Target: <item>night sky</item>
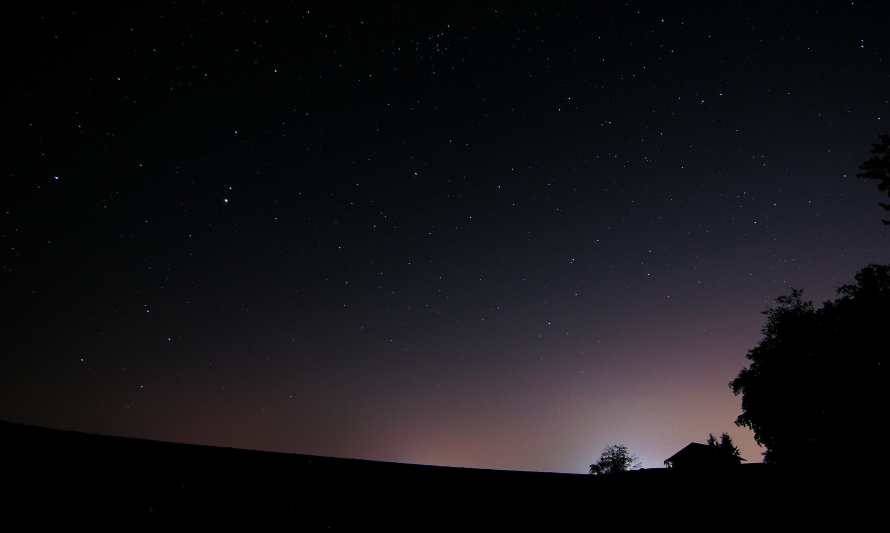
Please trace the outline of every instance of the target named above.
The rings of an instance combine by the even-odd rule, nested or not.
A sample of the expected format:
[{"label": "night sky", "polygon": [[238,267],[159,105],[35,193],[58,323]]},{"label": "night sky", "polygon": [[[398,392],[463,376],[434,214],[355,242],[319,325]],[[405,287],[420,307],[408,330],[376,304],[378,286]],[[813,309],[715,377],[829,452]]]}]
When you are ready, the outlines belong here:
[{"label": "night sky", "polygon": [[690,441],[727,430],[752,462],[762,457],[750,432],[734,426],[740,403],[727,387],[760,337],[764,308],[794,285],[819,303],[868,262],[890,262],[887,233],[875,185],[856,179],[857,168],[890,121],[890,6],[885,2],[711,2],[681,7],[639,2],[587,2],[557,7],[372,5],[358,7],[181,1],[141,7],[57,7],[49,2],[15,8],[4,15],[4,174],[0,191],[2,298],[6,316],[0,341],[0,418],[61,428],[193,443],[445,465],[584,472],[606,444],[621,440],[651,468]]}]

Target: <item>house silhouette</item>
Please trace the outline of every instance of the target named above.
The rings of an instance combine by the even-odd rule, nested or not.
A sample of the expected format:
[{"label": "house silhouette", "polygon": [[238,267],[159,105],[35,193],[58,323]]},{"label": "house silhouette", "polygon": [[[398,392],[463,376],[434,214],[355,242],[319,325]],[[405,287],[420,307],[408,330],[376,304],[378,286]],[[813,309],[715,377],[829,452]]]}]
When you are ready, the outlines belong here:
[{"label": "house silhouette", "polygon": [[664,461],[665,466],[671,469],[692,471],[693,470],[708,470],[731,467],[739,465],[744,459],[726,452],[725,450],[717,447],[695,442],[691,442],[673,455]]}]

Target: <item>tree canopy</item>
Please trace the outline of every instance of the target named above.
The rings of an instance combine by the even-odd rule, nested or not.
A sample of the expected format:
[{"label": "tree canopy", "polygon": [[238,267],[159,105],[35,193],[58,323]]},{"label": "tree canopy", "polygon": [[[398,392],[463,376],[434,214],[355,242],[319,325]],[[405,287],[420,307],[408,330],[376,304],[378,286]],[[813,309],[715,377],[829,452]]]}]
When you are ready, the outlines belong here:
[{"label": "tree canopy", "polygon": [[[888,327],[890,323],[890,265],[869,265],[856,274],[855,283],[838,288],[838,297],[817,307],[802,298],[802,292],[797,290],[778,298],[776,304],[764,312],[766,316],[762,340],[746,354],[750,362],[730,384],[732,391],[742,397],[742,412],[735,423],[753,430],[756,441],[766,448],[765,462],[789,464],[822,461],[836,455],[841,446],[883,420],[887,413],[888,397],[883,391],[887,383],[888,353]],[[878,443],[857,443],[860,451]]]},{"label": "tree canopy", "polygon": [[719,440],[712,434],[710,433],[706,442],[708,446],[719,450],[729,458],[737,459],[741,457],[740,451],[733,442],[729,434],[723,432]]},{"label": "tree canopy", "polygon": [[639,468],[640,464],[638,458],[632,454],[627,446],[621,443],[616,443],[608,446],[602,451],[600,457],[596,463],[590,465],[590,473],[594,475],[607,475]]},{"label": "tree canopy", "polygon": [[[890,134],[883,134],[879,136],[879,142],[874,144],[871,149],[872,157],[864,162],[860,167],[861,172],[857,176],[860,178],[878,181],[878,189],[883,193],[890,197]],[[885,210],[890,211],[890,203],[879,202],[879,205]],[[890,220],[884,219],[884,224],[890,224]]]}]

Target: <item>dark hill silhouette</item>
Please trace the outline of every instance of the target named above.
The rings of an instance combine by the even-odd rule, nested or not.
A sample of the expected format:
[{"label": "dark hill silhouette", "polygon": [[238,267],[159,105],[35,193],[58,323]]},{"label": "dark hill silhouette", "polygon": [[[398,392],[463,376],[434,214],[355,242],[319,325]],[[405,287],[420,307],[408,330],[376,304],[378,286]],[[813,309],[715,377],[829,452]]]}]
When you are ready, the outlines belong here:
[{"label": "dark hill silhouette", "polygon": [[[5,515],[40,516],[48,514],[74,521],[118,515],[223,520],[237,517],[261,520],[275,519],[310,529],[351,529],[372,524],[424,530],[432,526],[505,525],[589,523],[592,513],[607,513],[596,522],[630,519],[634,521],[697,521],[708,514],[754,520],[779,510],[797,518],[796,504],[841,493],[822,475],[806,477],[767,465],[745,465],[728,472],[698,472],[686,475],[664,469],[638,470],[600,478],[583,474],[539,473],[428,466],[264,452],[94,435],[0,422],[6,492]],[[647,513],[631,516],[639,508],[648,509]]]}]

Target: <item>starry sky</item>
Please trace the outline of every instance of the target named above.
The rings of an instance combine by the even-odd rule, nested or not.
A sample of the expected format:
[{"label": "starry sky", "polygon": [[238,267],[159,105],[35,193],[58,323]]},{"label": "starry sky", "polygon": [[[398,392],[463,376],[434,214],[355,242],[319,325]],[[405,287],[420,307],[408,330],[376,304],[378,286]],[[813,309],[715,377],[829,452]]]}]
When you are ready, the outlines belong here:
[{"label": "starry sky", "polygon": [[117,7],[40,4],[12,8],[4,18],[4,175],[0,189],[0,277],[7,318],[0,341],[0,418],[53,427],[184,442],[443,465],[582,472],[610,442],[623,441],[651,468],[690,441],[729,431],[749,461],[761,460],[751,432],[733,426],[740,404],[727,387],[760,337],[761,311],[792,286],[821,302],[865,264],[890,260],[875,186],[856,179],[857,168],[890,120],[890,7],[881,1],[651,3],[634,1],[419,7],[408,3],[358,7],[181,1]]}]

